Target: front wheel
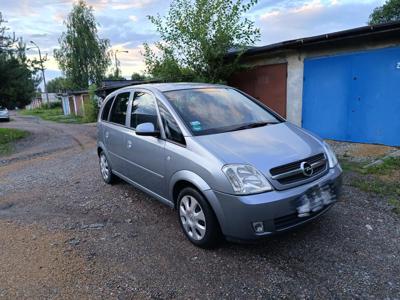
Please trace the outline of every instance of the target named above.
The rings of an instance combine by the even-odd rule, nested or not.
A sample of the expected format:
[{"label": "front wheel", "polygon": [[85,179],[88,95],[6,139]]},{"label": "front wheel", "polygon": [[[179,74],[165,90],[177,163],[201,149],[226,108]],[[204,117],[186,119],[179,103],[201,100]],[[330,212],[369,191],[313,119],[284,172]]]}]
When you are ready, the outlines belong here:
[{"label": "front wheel", "polygon": [[111,167],[105,154],[103,153],[105,152],[101,152],[99,156],[99,162],[101,174],[104,181],[108,184],[110,184],[114,182],[115,178],[113,174],[112,173]]},{"label": "front wheel", "polygon": [[212,248],[216,246],[220,240],[220,230],[218,222],[212,209],[203,196],[195,189],[188,187],[181,191],[178,197],[178,211],[179,221],[184,232],[187,237],[193,244],[202,248]]}]

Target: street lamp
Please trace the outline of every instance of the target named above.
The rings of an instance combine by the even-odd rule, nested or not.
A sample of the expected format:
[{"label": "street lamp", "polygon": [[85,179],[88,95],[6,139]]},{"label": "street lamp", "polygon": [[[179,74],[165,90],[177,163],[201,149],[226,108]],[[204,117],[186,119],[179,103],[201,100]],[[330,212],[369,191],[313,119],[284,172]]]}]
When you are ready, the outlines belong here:
[{"label": "street lamp", "polygon": [[118,75],[115,77],[119,77],[119,71],[118,67],[119,61],[117,57],[117,53],[128,53],[128,51],[126,50],[117,50],[114,52],[115,62],[116,75]]},{"label": "street lamp", "polygon": [[44,69],[43,62],[41,55],[41,53],[40,49],[38,45],[32,41],[29,42],[34,45],[38,50],[42,73],[44,85],[44,91],[46,95],[47,104],[49,104],[49,99],[48,95],[46,82]]}]

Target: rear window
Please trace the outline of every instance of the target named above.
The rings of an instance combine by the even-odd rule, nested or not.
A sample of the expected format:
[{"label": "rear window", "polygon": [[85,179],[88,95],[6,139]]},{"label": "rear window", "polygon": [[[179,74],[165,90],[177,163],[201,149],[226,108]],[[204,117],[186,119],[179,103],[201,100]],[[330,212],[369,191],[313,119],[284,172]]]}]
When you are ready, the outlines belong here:
[{"label": "rear window", "polygon": [[114,97],[113,97],[109,99],[108,99],[104,106],[101,117],[101,120],[106,121],[108,121],[108,118],[111,106],[114,99]]},{"label": "rear window", "polygon": [[112,106],[112,108],[110,114],[110,122],[117,123],[115,124],[125,125],[126,120],[128,103],[130,94],[129,92],[125,92],[127,93],[122,93],[117,95]]}]

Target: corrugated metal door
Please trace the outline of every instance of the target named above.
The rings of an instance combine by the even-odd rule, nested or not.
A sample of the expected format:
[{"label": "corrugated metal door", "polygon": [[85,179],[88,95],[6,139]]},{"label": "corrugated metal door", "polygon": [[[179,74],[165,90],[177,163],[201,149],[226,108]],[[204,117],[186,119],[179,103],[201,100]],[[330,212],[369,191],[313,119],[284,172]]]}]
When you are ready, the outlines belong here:
[{"label": "corrugated metal door", "polygon": [[286,118],[286,92],[287,70],[287,63],[282,64],[278,64],[261,66],[241,71],[233,75],[229,81],[229,85],[237,88],[245,92],[259,100],[278,113],[282,116]]},{"label": "corrugated metal door", "polygon": [[324,138],[346,141],[366,143],[373,143],[400,146],[400,48],[395,47],[335,56],[311,59],[306,59],[304,65],[303,113],[302,117],[303,127],[312,131]]}]

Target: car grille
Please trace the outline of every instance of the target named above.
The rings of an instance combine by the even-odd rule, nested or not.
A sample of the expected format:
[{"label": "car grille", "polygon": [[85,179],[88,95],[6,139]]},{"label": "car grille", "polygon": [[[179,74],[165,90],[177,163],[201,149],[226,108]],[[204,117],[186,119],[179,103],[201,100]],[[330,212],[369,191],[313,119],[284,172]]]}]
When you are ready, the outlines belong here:
[{"label": "car grille", "polygon": [[[320,153],[320,154],[312,156],[308,158],[284,165],[270,169],[270,174],[272,175],[272,179],[276,180],[282,185],[294,183],[314,177],[320,174],[326,170],[327,166],[327,161],[324,153]],[[313,170],[313,173],[310,177],[304,174],[301,168],[301,163],[306,162],[310,164]]]}]

